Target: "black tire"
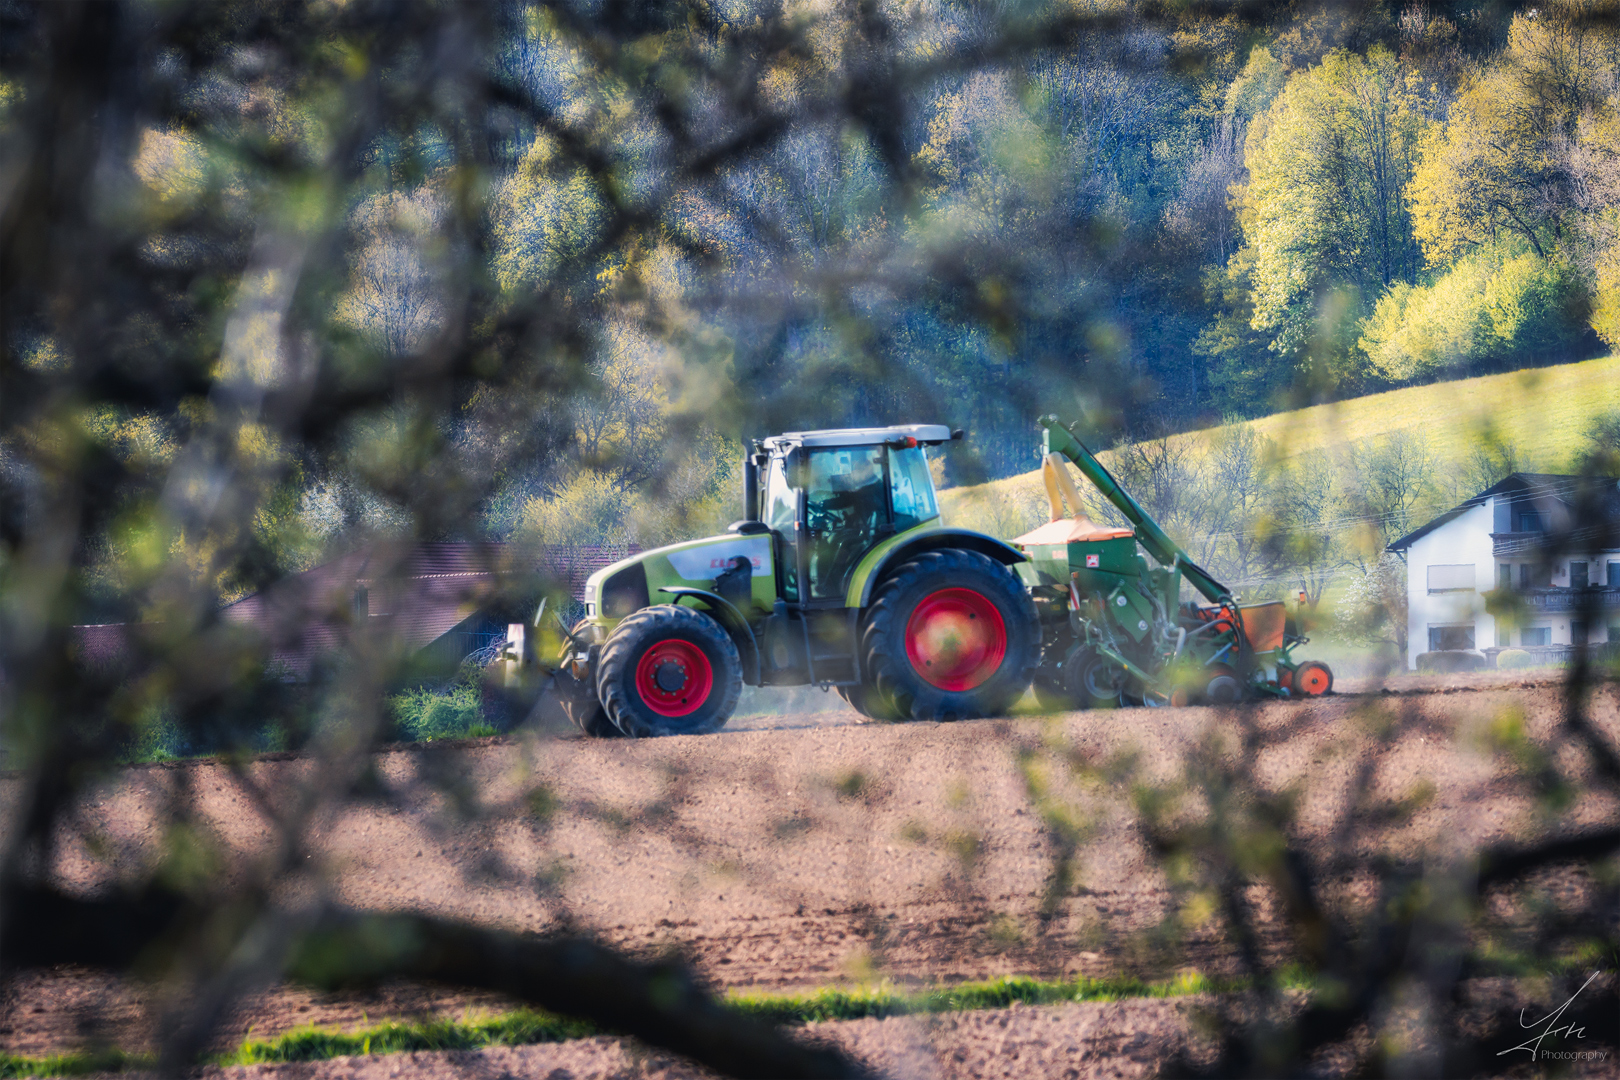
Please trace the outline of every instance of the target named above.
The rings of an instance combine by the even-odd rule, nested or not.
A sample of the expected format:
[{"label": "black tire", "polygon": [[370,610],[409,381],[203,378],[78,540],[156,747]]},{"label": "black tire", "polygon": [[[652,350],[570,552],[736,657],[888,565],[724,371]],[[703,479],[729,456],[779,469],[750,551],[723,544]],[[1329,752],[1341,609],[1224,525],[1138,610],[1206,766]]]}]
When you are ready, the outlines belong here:
[{"label": "black tire", "polygon": [[1112,708],[1121,706],[1128,673],[1120,666],[1089,647],[1081,646],[1074,651],[1066,662],[1066,684],[1072,693],[1089,708]]},{"label": "black tire", "polygon": [[885,703],[871,687],[864,685],[854,686],[839,686],[834,689],[843,700],[866,720],[878,722],[891,722],[898,719],[898,714],[891,709],[885,708]]},{"label": "black tire", "polygon": [[[1039,659],[1041,632],[1034,603],[1012,571],[984,555],[964,550],[929,551],[901,565],[879,585],[872,603],[863,617],[862,643],[867,702],[875,711],[892,712],[895,718],[921,720],[953,720],[1000,714],[1024,694]],[[981,680],[977,669],[965,678],[972,684],[955,689],[933,683],[912,660],[907,647],[908,626],[923,602],[938,603],[937,597],[944,591],[969,596],[975,612],[993,607],[1001,623],[1002,656]],[[993,662],[994,652],[986,654],[985,663]]]},{"label": "black tire", "polygon": [[1220,706],[1235,704],[1244,698],[1244,688],[1235,670],[1223,663],[1209,666],[1206,683],[1200,695],[1200,700],[1206,704]]},{"label": "black tire", "polygon": [[[565,665],[556,672],[554,680],[554,691],[565,715],[573,725],[588,737],[603,738],[622,738],[622,732],[609,720],[597,694],[594,679],[579,680],[575,677],[569,666]],[[572,632],[576,639],[589,639],[590,626],[587,620],[576,624]]]},{"label": "black tire", "polygon": [[593,686],[587,682],[576,679],[569,668],[565,667],[558,670],[555,676],[555,687],[562,710],[572,724],[587,736],[597,738],[619,738],[624,734],[609,720]]},{"label": "black tire", "polygon": [[1059,661],[1043,663],[1037,670],[1030,686],[1042,711],[1050,713],[1075,711],[1088,707],[1089,702],[1085,696],[1069,685],[1069,675],[1075,668],[1075,663],[1084,647],[1077,645],[1070,648]]},{"label": "black tire", "polygon": [[[597,671],[597,691],[608,718],[625,735],[636,738],[682,734],[706,734],[723,728],[738,703],[742,684],[738,648],[717,621],[703,612],[674,605],[659,605],[639,610],[621,621],[603,645]],[[691,702],[679,694],[701,684],[699,674],[689,669],[706,663],[709,679],[701,701]],[[670,710],[688,710],[675,715],[665,714]],[[651,654],[650,666],[641,663]]]}]

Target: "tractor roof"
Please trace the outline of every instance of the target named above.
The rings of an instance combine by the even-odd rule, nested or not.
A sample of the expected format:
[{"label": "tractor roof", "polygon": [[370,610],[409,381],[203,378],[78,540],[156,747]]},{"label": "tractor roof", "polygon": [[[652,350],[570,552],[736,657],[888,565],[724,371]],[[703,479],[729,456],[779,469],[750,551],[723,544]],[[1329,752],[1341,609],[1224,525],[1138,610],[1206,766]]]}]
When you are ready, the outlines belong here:
[{"label": "tractor roof", "polygon": [[797,445],[812,447],[868,445],[903,439],[910,437],[923,444],[943,443],[952,440],[952,431],[944,425],[913,424],[874,428],[838,429],[785,433],[762,440],[762,445],[771,450]]}]

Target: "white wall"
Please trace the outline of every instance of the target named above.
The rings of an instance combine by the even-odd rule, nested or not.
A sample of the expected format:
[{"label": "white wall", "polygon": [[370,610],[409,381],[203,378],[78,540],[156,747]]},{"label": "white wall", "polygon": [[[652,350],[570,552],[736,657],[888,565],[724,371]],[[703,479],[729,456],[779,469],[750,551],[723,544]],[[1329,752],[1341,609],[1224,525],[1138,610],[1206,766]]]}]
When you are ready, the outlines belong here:
[{"label": "white wall", "polygon": [[[1481,649],[1495,645],[1495,619],[1486,612],[1482,593],[1496,587],[1497,566],[1491,537],[1494,499],[1470,509],[1412,544],[1407,554],[1409,615],[1407,666],[1414,666],[1418,655],[1428,650],[1429,627],[1439,624],[1473,624],[1475,648]],[[1428,594],[1429,565],[1470,564],[1475,564],[1474,589],[1467,592]]]}]

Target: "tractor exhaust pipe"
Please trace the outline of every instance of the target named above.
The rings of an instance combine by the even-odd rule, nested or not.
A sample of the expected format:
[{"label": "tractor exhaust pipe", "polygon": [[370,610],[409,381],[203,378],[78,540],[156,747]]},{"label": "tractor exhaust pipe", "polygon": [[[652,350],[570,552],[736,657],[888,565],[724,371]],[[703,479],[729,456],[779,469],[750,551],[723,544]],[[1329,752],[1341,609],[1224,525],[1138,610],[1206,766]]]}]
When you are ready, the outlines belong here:
[{"label": "tractor exhaust pipe", "polygon": [[745,455],[743,474],[743,520],[748,521],[759,521],[759,463],[757,451],[752,451]]}]

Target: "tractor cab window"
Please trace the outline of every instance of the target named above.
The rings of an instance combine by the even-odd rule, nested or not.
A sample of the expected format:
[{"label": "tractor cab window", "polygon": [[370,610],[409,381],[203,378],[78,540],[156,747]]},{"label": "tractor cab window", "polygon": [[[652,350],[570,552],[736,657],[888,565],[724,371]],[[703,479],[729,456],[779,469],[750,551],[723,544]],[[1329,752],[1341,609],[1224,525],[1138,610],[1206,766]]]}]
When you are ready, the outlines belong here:
[{"label": "tractor cab window", "polygon": [[890,492],[895,531],[904,531],[938,516],[933,484],[924,450],[920,447],[890,449]]},{"label": "tractor cab window", "polygon": [[844,596],[852,570],[891,522],[884,475],[884,448],[877,446],[814,449],[810,451],[807,484],[807,523],[810,543],[810,593],[813,598],[832,598]]},{"label": "tractor cab window", "polygon": [[767,474],[763,518],[766,524],[783,542],[785,557],[778,560],[781,567],[783,599],[798,600],[797,575],[797,561],[794,553],[796,540],[795,531],[797,504],[797,493],[788,482],[784,459],[779,456],[772,458]]}]

